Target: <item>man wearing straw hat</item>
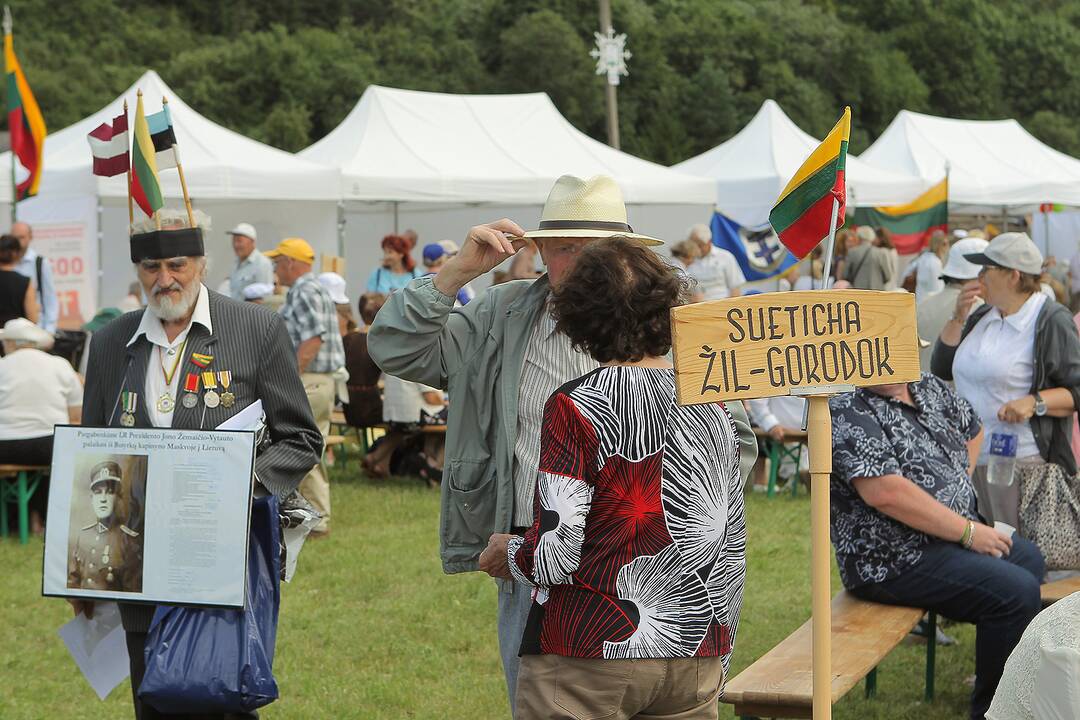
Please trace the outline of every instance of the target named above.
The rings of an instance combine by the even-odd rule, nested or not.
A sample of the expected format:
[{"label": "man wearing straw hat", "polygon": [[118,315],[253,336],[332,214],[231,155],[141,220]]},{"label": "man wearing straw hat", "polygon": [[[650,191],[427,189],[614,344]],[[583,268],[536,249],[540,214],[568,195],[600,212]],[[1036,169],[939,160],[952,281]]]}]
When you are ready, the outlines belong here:
[{"label": "man wearing straw hat", "polygon": [[[370,355],[386,373],[450,391],[440,531],[442,563],[447,574],[482,569],[477,561],[493,532],[523,534],[533,520],[533,496],[539,460],[541,419],[545,402],[556,388],[595,369],[596,363],[559,333],[548,310],[549,290],[563,280],[584,244],[603,237],[624,236],[654,247],[662,241],[632,231],[619,186],[606,175],[583,180],[566,174],[557,180],[547,199],[538,230],[527,232],[508,218],[471,228],[460,251],[434,275],[418,278],[388,299],[369,331]],[[499,579],[498,621],[499,642],[511,705],[516,691],[519,645],[532,599],[528,587]],[[466,283],[496,267],[524,245],[526,237],[536,242],[548,273],[537,280],[512,281],[492,288],[463,308],[453,308],[456,294]],[[744,479],[756,459],[756,443],[740,404],[731,405],[740,433]]]}]

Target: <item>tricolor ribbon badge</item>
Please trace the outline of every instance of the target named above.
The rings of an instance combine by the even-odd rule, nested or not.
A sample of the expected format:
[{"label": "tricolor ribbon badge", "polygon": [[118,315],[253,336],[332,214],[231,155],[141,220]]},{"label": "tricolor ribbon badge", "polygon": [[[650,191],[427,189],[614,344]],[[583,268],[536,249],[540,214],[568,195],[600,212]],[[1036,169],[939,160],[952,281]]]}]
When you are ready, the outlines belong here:
[{"label": "tricolor ribbon badge", "polygon": [[213,359],[213,356],[197,353],[191,353],[191,361],[200,368],[205,368],[209,366]]}]

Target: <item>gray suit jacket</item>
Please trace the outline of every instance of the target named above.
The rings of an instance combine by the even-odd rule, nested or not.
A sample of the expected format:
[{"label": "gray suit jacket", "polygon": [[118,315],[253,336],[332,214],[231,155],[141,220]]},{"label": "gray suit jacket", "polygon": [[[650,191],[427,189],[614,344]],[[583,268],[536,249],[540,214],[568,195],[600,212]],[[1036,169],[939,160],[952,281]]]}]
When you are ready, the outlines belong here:
[{"label": "gray suit jacket", "polygon": [[[202,325],[194,325],[189,335],[185,364],[179,369],[181,384],[188,373],[202,372],[190,359],[192,352],[214,356],[210,370],[228,370],[233,374],[230,389],[237,398],[232,408],[205,409],[202,402],[190,410],[178,402],[173,414],[173,429],[211,429],[256,400],[262,399],[271,445],[256,456],[255,471],[260,483],[280,498],[292,492],[321,457],[322,439],[313,418],[297,366],[296,356],[280,315],[258,305],[235,301],[209,290],[212,336]],[[129,348],[127,344],[139,326],[143,310],[122,315],[92,336],[81,420],[85,426],[120,427],[121,410],[118,401],[123,390],[138,393],[135,427],[151,427],[145,396],[145,376],[153,345],[143,336]],[[154,610],[151,606],[120,605],[126,630],[145,631]]]}]

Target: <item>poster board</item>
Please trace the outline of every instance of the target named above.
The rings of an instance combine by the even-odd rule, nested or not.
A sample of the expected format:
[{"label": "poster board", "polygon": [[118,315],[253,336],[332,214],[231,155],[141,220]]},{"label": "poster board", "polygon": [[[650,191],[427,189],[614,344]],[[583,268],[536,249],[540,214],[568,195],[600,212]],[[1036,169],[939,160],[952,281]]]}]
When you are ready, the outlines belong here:
[{"label": "poster board", "polygon": [[916,381],[920,375],[914,294],[859,290],[831,290],[756,294],[672,308],[672,339],[678,401],[682,405],[731,400],[762,398],[791,394],[798,388],[844,385],[863,386]]},{"label": "poster board", "polygon": [[252,499],[255,433],[247,431],[187,430],[164,428],[99,428],[60,425],[55,429],[43,571],[43,595],[87,599],[235,608],[244,607],[248,537]]}]

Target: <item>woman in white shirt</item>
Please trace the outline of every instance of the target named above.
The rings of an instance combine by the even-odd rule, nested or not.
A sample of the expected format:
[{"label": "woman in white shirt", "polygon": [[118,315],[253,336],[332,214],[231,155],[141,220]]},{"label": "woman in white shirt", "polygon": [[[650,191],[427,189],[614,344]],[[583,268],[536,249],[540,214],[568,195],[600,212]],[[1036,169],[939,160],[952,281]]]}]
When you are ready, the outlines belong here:
[{"label": "woman in white shirt", "polygon": [[[51,346],[52,336],[25,318],[8,321],[0,333],[5,355],[0,360],[0,464],[47,465],[51,463],[54,425],[73,423],[80,422],[83,389],[81,380],[70,364],[62,358],[47,354],[38,348]],[[39,487],[31,500],[31,528],[36,534],[42,531],[47,489],[47,485]]]},{"label": "woman in white shirt", "polygon": [[[1004,442],[1015,444],[1018,463],[1054,462],[1062,467],[1069,478],[1076,475],[1077,465],[1070,446],[1071,418],[1080,402],[1080,341],[1069,310],[1040,293],[1041,254],[1026,233],[1007,233],[997,236],[983,252],[964,256],[982,267],[978,282],[968,283],[958,297],[953,318],[946,325],[934,349],[931,364],[934,373],[945,379],[954,379],[957,391],[971,403],[984,426],[988,441],[983,444],[974,479],[981,515],[1018,527],[1019,483],[995,487],[992,493],[986,479],[990,446]],[[972,311],[973,302],[980,295],[987,303]]]}]

